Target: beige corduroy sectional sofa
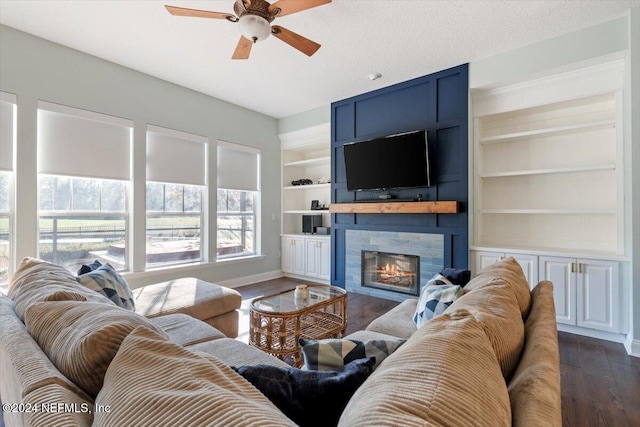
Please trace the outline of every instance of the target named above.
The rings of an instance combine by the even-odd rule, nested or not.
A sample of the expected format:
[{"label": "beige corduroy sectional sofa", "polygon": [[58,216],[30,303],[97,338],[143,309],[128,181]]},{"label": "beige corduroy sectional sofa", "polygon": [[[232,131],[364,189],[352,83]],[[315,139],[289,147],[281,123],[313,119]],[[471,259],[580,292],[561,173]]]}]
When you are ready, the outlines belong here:
[{"label": "beige corduroy sectional sofa", "polygon": [[[265,364],[286,368],[285,363],[241,342],[228,338],[207,324],[182,313],[150,319],[118,307],[105,298],[78,285],[73,276],[60,267],[33,259],[22,265],[11,280],[9,297],[0,297],[0,399],[10,405],[4,415],[6,426],[190,426],[290,426],[295,424],[230,366]],[[340,419],[339,426],[560,426],[560,383],[558,345],[551,282],[540,282],[531,291],[517,262],[509,258],[484,270],[463,288],[466,293],[441,314],[417,330],[411,319],[417,302],[409,299],[375,321],[367,329],[346,337],[365,341],[393,336],[407,338],[406,343],[385,359],[350,399]]]}]

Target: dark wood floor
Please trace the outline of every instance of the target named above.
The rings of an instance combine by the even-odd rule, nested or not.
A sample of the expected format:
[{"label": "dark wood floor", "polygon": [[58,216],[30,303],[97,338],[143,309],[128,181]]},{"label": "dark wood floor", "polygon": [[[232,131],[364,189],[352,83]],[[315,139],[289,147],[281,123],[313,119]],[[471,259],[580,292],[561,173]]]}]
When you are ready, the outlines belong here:
[{"label": "dark wood floor", "polygon": [[[559,341],[561,364],[562,408],[563,427],[640,427],[640,358],[629,357],[621,344],[559,332]],[[348,334],[363,329],[374,319],[397,305],[397,302],[351,293],[348,296]],[[243,287],[237,289],[243,296],[243,311],[248,310],[248,301],[257,296],[294,288],[300,281],[287,278],[282,278]]]}]

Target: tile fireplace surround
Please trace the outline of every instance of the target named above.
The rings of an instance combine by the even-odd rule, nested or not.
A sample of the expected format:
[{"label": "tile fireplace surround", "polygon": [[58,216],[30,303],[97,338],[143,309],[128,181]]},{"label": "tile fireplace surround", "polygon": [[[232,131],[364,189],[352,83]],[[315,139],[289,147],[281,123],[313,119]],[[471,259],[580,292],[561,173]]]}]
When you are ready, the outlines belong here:
[{"label": "tile fireplace surround", "polygon": [[402,301],[408,298],[416,298],[409,295],[390,291],[365,287],[361,286],[361,254],[362,250],[386,252],[400,254],[416,255],[420,257],[420,273],[419,286],[423,285],[434,275],[442,270],[444,261],[444,236],[440,234],[402,232],[386,232],[362,230],[346,230],[345,239],[345,287],[348,292],[354,292],[397,301]]}]

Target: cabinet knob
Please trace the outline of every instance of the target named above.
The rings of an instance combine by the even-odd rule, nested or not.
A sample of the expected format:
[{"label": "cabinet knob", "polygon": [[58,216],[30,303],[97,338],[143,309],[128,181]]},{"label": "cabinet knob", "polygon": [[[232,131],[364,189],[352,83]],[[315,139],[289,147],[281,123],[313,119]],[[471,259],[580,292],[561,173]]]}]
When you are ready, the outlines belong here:
[{"label": "cabinet knob", "polygon": [[575,271],[575,263],[572,262],[571,265],[571,273],[574,273]]}]

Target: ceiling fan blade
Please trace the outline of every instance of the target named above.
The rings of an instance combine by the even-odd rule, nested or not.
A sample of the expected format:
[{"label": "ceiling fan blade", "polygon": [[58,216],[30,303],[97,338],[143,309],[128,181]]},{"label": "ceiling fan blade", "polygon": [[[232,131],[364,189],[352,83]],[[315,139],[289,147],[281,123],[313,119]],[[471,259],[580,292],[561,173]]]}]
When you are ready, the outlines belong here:
[{"label": "ceiling fan blade", "polygon": [[252,41],[248,39],[243,36],[241,36],[239,41],[233,54],[232,59],[248,59],[250,54],[253,43]]},{"label": "ceiling fan blade", "polygon": [[276,16],[280,17],[298,12],[329,3],[331,3],[331,0],[279,0],[269,6],[268,11],[272,14],[276,9],[280,9],[280,12]]},{"label": "ceiling fan blade", "polygon": [[177,16],[197,17],[204,18],[221,19],[225,19],[229,20],[233,22],[237,21],[238,19],[235,15],[228,13],[217,12],[201,10],[185,8],[177,7],[173,6],[165,5],[165,7],[170,14]]},{"label": "ceiling fan blade", "polygon": [[276,37],[308,56],[312,56],[321,46],[321,45],[298,34],[280,26],[274,25],[272,27],[272,34]]}]

